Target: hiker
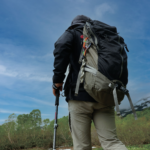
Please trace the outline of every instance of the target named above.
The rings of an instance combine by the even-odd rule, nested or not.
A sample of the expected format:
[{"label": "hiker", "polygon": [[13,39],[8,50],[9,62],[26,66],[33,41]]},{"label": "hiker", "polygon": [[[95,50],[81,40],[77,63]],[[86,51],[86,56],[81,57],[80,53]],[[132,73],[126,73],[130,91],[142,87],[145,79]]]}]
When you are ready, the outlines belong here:
[{"label": "hiker", "polygon": [[89,17],[82,15],[77,15],[73,20],[68,28],[60,37],[55,43],[54,56],[55,57],[54,62],[53,93],[56,97],[56,88],[59,88],[62,92],[63,82],[65,77],[65,73],[69,64],[69,73],[64,86],[66,101],[68,102],[69,118],[69,125],[72,136],[74,150],[92,150],[91,139],[91,123],[93,120],[98,136],[99,140],[103,149],[106,150],[127,150],[126,146],[118,139],[116,131],[114,106],[109,106],[103,105],[95,100],[84,88],[84,83],[80,83],[79,89],[77,95],[75,95],[75,91],[79,72],[81,65],[79,62],[79,58],[81,54],[81,50],[83,45],[83,28],[86,22],[93,21]]}]

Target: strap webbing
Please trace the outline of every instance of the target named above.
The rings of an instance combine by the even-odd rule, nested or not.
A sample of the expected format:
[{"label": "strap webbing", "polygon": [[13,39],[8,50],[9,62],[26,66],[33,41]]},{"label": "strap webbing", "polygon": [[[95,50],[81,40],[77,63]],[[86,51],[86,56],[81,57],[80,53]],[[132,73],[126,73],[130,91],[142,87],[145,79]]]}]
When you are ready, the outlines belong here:
[{"label": "strap webbing", "polygon": [[126,94],[126,95],[128,98],[132,111],[134,115],[135,120],[137,120],[137,115],[134,108],[131,98],[129,93]]},{"label": "strap webbing", "polygon": [[75,91],[75,96],[79,95],[78,94],[80,83],[81,71],[81,69],[80,69],[77,80]]},{"label": "strap webbing", "polygon": [[79,65],[82,61],[82,58],[84,50],[83,47],[82,47],[79,59]]},{"label": "strap webbing", "polygon": [[96,71],[98,71],[96,69],[88,65],[86,65],[87,67],[92,69]]},{"label": "strap webbing", "polygon": [[[82,76],[84,76],[84,71],[86,71],[90,72],[95,75],[96,75],[97,71],[96,69],[88,65],[85,66],[87,67],[84,67],[85,65],[84,61],[80,69],[77,80],[75,91],[75,96],[79,95],[78,94],[80,83],[81,82],[83,82],[83,77]],[[82,77],[82,79],[80,78]]]},{"label": "strap webbing", "polygon": [[116,86],[113,90],[113,95],[116,108],[117,114],[118,117],[119,115],[120,119],[122,117],[120,113],[118,102],[117,94],[116,90]]},{"label": "strap webbing", "polygon": [[85,70],[85,71],[90,72],[95,75],[96,75],[97,71],[96,69],[88,65],[86,65]]}]

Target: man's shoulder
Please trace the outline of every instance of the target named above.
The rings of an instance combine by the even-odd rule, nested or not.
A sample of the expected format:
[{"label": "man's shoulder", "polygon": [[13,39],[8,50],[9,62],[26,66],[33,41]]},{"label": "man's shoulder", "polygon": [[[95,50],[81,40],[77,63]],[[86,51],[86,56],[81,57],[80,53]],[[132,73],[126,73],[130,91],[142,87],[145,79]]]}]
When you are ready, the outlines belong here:
[{"label": "man's shoulder", "polygon": [[67,30],[65,30],[65,31],[58,39],[55,43],[56,44],[58,42],[65,41],[69,41],[67,40],[71,41],[69,40],[73,39],[73,33],[74,35],[73,31],[69,30],[71,31]]},{"label": "man's shoulder", "polygon": [[[78,26],[72,29],[69,29],[69,28],[65,30],[65,31],[58,39],[55,43],[56,46],[56,43],[60,43],[64,42],[62,43],[67,42],[72,42],[75,37],[79,34],[82,34],[83,30],[83,26]],[[79,32],[77,35],[76,32]]]},{"label": "man's shoulder", "polygon": [[79,25],[73,28],[74,29],[69,28],[65,31],[71,32],[74,33],[72,32],[78,31],[82,33],[83,31],[83,29],[84,25]]}]

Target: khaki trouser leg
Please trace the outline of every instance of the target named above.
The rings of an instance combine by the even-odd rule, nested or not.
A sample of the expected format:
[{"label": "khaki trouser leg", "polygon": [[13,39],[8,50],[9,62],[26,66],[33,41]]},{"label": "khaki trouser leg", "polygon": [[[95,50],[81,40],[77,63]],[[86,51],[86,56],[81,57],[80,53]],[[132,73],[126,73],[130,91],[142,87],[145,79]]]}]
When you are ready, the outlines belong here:
[{"label": "khaki trouser leg", "polygon": [[82,112],[78,107],[78,103],[75,102],[77,101],[73,101],[71,104],[69,100],[70,109],[69,112],[71,124],[71,132],[73,141],[74,149],[75,150],[92,150],[91,141],[91,126],[92,114],[89,113],[87,116],[87,113],[82,113]]},{"label": "khaki trouser leg", "polygon": [[115,119],[114,108],[115,107],[111,108],[107,107],[109,108],[98,109],[100,110],[95,110],[93,114],[93,119],[94,123],[98,136],[100,142],[102,147],[103,147],[104,150],[127,150],[127,149],[123,143],[119,140],[117,136],[116,130]]},{"label": "khaki trouser leg", "polygon": [[70,116],[71,125],[70,125],[72,137],[73,139],[74,150],[90,150],[92,149],[91,142],[91,123],[92,119],[93,119],[98,135],[99,140],[104,150],[127,150],[127,149],[123,143],[117,138],[116,131],[115,120],[114,111],[114,107],[109,107],[103,108],[105,107],[101,105],[96,103],[79,101],[70,100],[68,103],[68,107]]}]

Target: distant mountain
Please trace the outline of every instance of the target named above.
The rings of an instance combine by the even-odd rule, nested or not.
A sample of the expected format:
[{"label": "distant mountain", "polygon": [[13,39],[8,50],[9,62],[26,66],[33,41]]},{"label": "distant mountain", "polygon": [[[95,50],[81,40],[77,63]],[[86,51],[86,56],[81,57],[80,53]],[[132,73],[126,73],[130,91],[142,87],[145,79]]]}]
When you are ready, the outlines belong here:
[{"label": "distant mountain", "polygon": [[[143,98],[138,101],[134,104],[134,107],[136,112],[137,111],[142,111],[146,108],[150,107],[150,95],[149,97]],[[122,118],[126,117],[128,114],[132,114],[133,113],[131,108],[127,109],[121,109],[120,111]],[[143,101],[141,104],[137,105],[135,105],[136,104],[142,101]]]}]

